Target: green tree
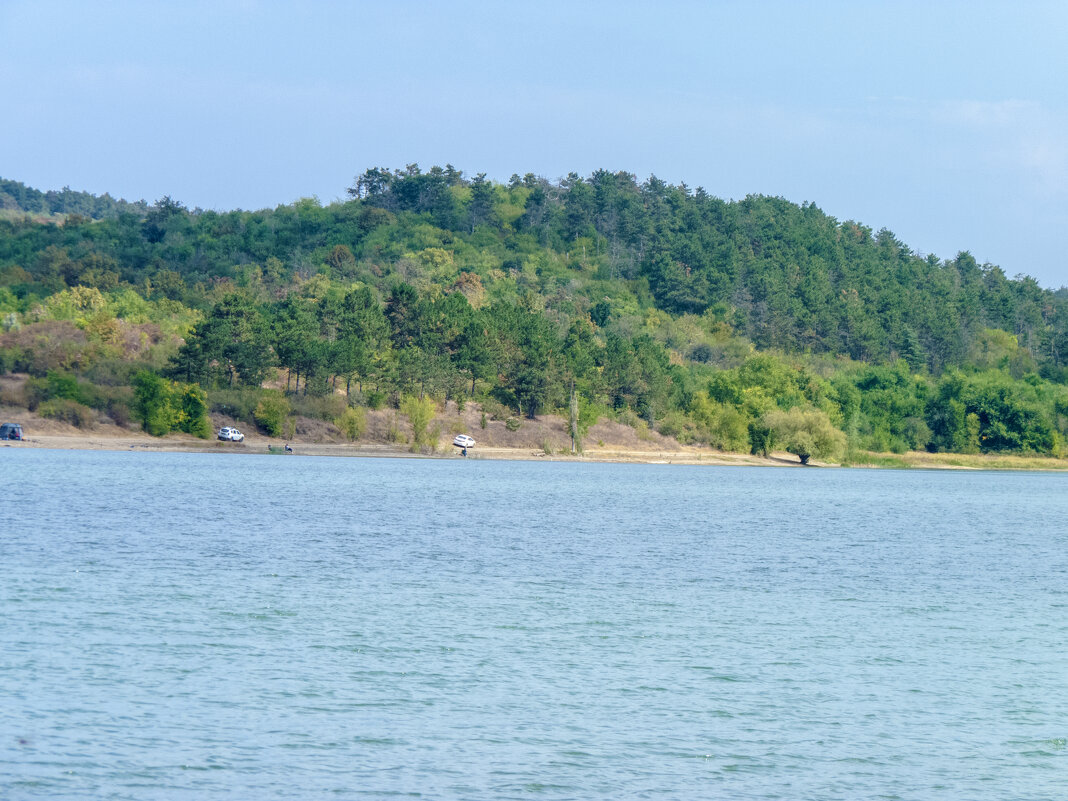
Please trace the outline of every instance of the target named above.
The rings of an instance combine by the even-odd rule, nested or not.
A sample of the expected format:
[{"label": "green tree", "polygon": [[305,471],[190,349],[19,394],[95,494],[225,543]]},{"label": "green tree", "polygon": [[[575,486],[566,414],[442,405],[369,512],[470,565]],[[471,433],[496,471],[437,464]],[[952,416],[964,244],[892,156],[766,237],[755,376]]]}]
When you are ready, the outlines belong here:
[{"label": "green tree", "polygon": [[436,408],[434,402],[429,398],[421,398],[409,395],[403,397],[399,408],[402,414],[407,416],[413,432],[413,450],[416,450],[427,442],[429,424],[433,418]]},{"label": "green tree", "polygon": [[212,426],[208,415],[207,396],[202,388],[193,384],[171,384],[171,403],[174,408],[174,419],[171,426],[175,429],[205,439],[210,438],[212,434]]},{"label": "green tree", "polygon": [[157,374],[150,371],[141,371],[134,376],[135,413],[145,431],[154,436],[163,436],[171,431],[176,419],[176,413],[172,403],[172,391],[169,382]]},{"label": "green tree", "polygon": [[785,450],[798,456],[802,464],[807,464],[811,457],[819,459],[833,458],[844,450],[846,443],[845,434],[834,427],[829,418],[825,413],[817,409],[795,407],[785,411],[775,409],[764,415],[763,424],[770,430],[772,441],[782,446]]},{"label": "green tree", "polygon": [[350,407],[346,408],[342,415],[334,422],[350,441],[356,441],[366,430],[367,423],[365,411],[360,407]]},{"label": "green tree", "polygon": [[255,408],[253,415],[256,422],[261,427],[272,437],[282,436],[284,430],[285,422],[291,411],[290,403],[279,391],[267,390],[262,395]]}]

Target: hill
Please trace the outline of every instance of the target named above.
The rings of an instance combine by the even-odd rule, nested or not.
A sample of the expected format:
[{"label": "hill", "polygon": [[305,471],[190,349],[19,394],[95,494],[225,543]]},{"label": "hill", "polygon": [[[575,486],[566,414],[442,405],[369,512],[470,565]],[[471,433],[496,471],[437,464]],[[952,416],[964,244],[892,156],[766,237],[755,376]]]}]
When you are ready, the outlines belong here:
[{"label": "hill", "polygon": [[[79,215],[54,226],[23,219],[0,220],[0,308],[7,330],[0,342],[0,368],[40,375],[67,373],[88,384],[130,388],[133,373],[144,367],[207,393],[205,404],[214,408],[225,395],[248,394],[237,418],[256,423],[255,408],[272,385],[289,411],[316,398],[344,397],[355,408],[401,405],[403,397],[485,400],[531,417],[552,409],[567,413],[573,392],[582,426],[609,417],[686,441],[745,451],[789,444],[797,451],[837,449],[1061,452],[1068,427],[1065,390],[1068,290],[1052,291],[960,252],[948,260],[915,252],[889,232],[829,217],[816,206],[761,195],[728,202],[687,187],[603,171],[554,183],[529,174],[502,185],[446,168],[401,170],[369,169],[355,179],[348,202],[323,205],[312,199],[257,212],[195,212],[166,197],[141,216],[127,212],[95,221]],[[62,397],[45,387],[44,402]]]},{"label": "hill", "polygon": [[28,215],[41,219],[52,219],[61,221],[71,214],[90,219],[113,219],[125,213],[141,217],[148,213],[149,205],[143,200],[132,203],[121,199],[117,200],[106,194],[98,196],[85,192],[75,191],[66,186],[60,191],[54,190],[43,192],[16,181],[0,178],[0,214],[11,215]]}]

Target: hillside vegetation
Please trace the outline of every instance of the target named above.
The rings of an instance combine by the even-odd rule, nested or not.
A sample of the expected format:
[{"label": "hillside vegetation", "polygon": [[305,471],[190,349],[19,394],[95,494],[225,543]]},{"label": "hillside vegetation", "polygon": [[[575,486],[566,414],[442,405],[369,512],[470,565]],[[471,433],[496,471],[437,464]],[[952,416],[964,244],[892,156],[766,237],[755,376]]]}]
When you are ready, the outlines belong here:
[{"label": "hillside vegetation", "polygon": [[474,401],[514,421],[558,411],[580,437],[599,419],[608,418],[680,440],[735,451],[789,450],[801,458],[856,457],[861,451],[1004,452],[1062,455],[1068,428],[1068,289],[1052,291],[960,252],[950,259],[916,253],[889,232],[833,219],[814,206],[759,195],[731,203],[685,187],[604,171],[555,183],[527,174],[502,185],[446,167],[423,171],[413,164],[401,170],[371,169],[357,177],[346,201],[324,206],[313,198],[262,211],[191,211],[168,197],[148,208],[115,200],[34,218],[45,195],[10,181],[0,182],[7,213],[0,221],[0,371],[30,374],[22,396],[1,399],[89,425],[104,416],[157,433],[176,430],[207,434],[206,412],[223,412],[271,434],[292,432],[299,418],[321,418],[346,436],[360,437],[360,410],[387,407],[420,417],[419,405]]}]

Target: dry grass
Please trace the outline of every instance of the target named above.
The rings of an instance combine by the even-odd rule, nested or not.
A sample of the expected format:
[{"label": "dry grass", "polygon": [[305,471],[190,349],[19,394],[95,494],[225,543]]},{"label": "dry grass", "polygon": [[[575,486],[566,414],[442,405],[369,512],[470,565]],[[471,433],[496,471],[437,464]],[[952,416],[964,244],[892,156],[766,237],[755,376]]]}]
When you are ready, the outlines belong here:
[{"label": "dry grass", "polygon": [[1068,470],[1068,459],[1061,459],[1050,457],[1009,454],[977,454],[933,453],[911,451],[901,454],[877,453],[867,453],[858,455],[852,462],[853,466],[939,469],[943,468],[997,470]]}]

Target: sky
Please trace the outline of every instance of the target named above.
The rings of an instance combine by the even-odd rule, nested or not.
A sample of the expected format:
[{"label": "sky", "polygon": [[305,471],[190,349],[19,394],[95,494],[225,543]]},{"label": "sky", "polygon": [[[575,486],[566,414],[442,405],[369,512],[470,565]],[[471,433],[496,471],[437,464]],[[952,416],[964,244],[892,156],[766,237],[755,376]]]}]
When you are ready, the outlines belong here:
[{"label": "sky", "polygon": [[605,169],[682,183],[728,200],[761,193],[814,204],[836,218],[888,229],[915,251],[950,259],[963,249],[1010,275],[1028,274],[1050,289],[1068,285],[1068,47],[1068,2],[669,2],[408,2],[269,2],[257,0],[86,2],[0,0],[0,176],[44,190],[63,187],[151,202],[168,195],[191,207],[260,209],[315,195],[324,203],[339,199],[365,168],[445,165],[500,181],[530,172],[551,179]]}]

